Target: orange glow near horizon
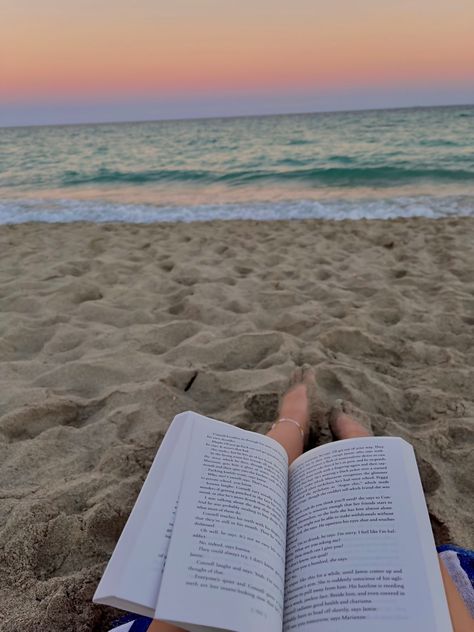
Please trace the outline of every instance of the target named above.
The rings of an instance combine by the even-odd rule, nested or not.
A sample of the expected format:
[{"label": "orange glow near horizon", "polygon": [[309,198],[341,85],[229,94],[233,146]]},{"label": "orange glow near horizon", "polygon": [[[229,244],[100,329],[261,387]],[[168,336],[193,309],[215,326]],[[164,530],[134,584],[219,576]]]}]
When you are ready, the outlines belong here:
[{"label": "orange glow near horizon", "polygon": [[193,92],[214,92],[236,90],[335,89],[361,85],[384,86],[395,84],[447,84],[454,81],[474,82],[474,47],[472,40],[474,5],[469,1],[388,0],[383,6],[374,0],[335,0],[329,8],[319,0],[295,0],[291,3],[280,0],[241,0],[238,9],[213,0],[174,0],[173,7],[163,8],[163,0],[157,3],[146,0],[105,2],[98,6],[90,0],[78,0],[73,8],[54,0],[34,4],[33,0],[18,0],[2,10],[0,26],[0,102],[66,97],[147,94],[169,95]]}]

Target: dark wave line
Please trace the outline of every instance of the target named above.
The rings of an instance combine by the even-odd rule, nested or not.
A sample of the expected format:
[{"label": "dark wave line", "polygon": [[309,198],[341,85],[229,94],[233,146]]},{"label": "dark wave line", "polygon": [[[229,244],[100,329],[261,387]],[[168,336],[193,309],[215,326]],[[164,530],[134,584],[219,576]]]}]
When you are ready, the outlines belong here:
[{"label": "dark wave line", "polygon": [[235,186],[264,181],[298,181],[328,186],[346,186],[369,185],[389,186],[395,184],[424,180],[454,182],[474,181],[474,172],[463,170],[420,169],[405,169],[397,167],[379,167],[355,168],[334,167],[323,169],[299,169],[283,171],[257,170],[245,170],[225,172],[217,172],[201,170],[149,170],[130,172],[104,169],[88,174],[68,170],[63,174],[61,185],[70,187],[89,184],[142,184],[168,182],[203,184],[224,183]]},{"label": "dark wave line", "polygon": [[199,180],[208,181],[211,174],[206,171],[180,170],[150,170],[125,172],[115,170],[101,169],[96,172],[89,174],[72,171],[66,171],[63,175],[62,180],[62,184],[66,186],[72,186],[80,184],[125,183],[139,184],[143,183],[163,181],[194,181]]}]

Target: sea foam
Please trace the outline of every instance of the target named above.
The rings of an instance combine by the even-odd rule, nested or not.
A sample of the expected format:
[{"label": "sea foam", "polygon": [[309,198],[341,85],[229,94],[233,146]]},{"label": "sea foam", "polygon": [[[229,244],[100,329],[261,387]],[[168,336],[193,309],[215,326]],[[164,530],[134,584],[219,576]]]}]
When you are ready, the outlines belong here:
[{"label": "sea foam", "polygon": [[167,222],[183,222],[242,219],[267,221],[301,219],[315,219],[336,220],[385,219],[419,217],[438,218],[452,216],[474,216],[474,196],[449,196],[443,197],[417,196],[380,199],[362,199],[354,201],[337,199],[321,201],[313,200],[293,200],[274,202],[257,202],[238,204],[211,204],[187,206],[159,206],[148,204],[122,204],[109,201],[65,199],[58,200],[36,199],[12,200],[0,201],[0,224],[15,224],[29,222],[65,223],[84,221],[97,223],[112,222],[144,223]]}]

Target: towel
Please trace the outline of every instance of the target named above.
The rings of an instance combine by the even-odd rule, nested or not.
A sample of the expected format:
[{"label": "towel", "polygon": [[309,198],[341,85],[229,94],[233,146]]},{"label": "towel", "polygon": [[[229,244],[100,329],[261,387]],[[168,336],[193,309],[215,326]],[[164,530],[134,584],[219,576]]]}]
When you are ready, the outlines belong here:
[{"label": "towel", "polygon": [[465,603],[472,617],[474,618],[474,552],[454,545],[444,545],[437,547],[440,556]]},{"label": "towel", "polygon": [[122,617],[112,625],[113,625],[109,632],[146,632],[148,629],[153,619],[146,617],[129,614]]}]

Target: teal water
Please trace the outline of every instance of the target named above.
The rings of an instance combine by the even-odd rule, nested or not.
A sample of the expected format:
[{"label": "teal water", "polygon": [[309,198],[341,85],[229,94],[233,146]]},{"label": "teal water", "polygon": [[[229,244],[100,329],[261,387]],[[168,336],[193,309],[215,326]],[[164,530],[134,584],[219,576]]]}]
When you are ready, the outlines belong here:
[{"label": "teal water", "polygon": [[453,107],[180,121],[0,129],[0,223],[14,223],[26,221],[122,221],[141,222],[246,218],[281,219],[302,217],[343,218],[380,218],[418,216],[474,215],[474,106]]}]

